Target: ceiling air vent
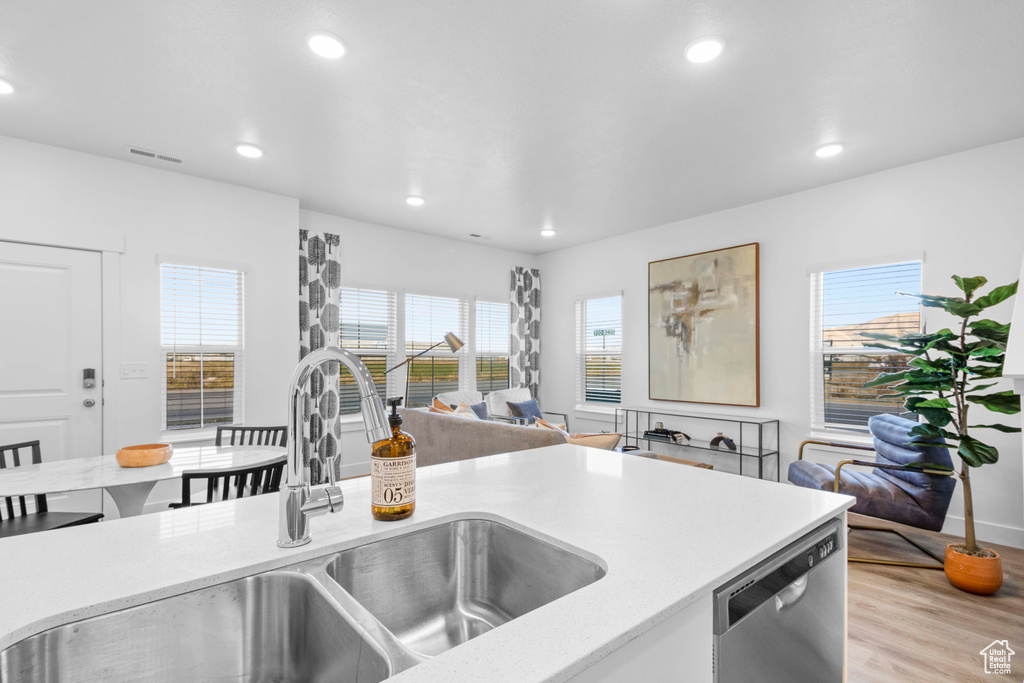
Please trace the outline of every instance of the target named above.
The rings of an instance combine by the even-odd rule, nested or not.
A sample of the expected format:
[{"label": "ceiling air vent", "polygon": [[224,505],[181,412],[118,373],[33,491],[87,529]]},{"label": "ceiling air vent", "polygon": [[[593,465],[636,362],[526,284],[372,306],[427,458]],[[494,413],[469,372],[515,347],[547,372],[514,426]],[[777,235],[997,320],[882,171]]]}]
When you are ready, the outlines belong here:
[{"label": "ceiling air vent", "polygon": [[127,151],[131,154],[176,164],[182,163],[182,159],[175,157],[131,146],[126,146]]}]

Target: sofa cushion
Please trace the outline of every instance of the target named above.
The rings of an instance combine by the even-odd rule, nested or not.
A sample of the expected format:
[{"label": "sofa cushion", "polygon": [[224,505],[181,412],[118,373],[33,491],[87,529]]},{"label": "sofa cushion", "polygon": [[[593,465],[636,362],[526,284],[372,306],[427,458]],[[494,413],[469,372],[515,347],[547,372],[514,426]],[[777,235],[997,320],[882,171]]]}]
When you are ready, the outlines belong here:
[{"label": "sofa cushion", "polygon": [[484,398],[488,408],[489,415],[494,416],[511,416],[507,402],[521,402],[526,401],[532,398],[529,388],[524,387],[518,387],[502,390],[496,390],[487,394]]},{"label": "sofa cushion", "polygon": [[476,414],[479,419],[484,420],[488,419],[487,407],[485,402],[481,401],[480,403],[474,404],[469,405],[469,408]]},{"label": "sofa cushion", "polygon": [[455,409],[452,407],[444,403],[437,397],[435,397],[432,403],[432,407],[436,412],[449,413],[453,413]]},{"label": "sofa cushion", "polygon": [[551,423],[537,417],[536,422],[537,426],[543,428],[559,432],[563,434],[567,443],[591,447],[606,450],[611,450],[617,445],[622,435],[617,433],[567,433],[562,426]]},{"label": "sofa cushion", "polygon": [[478,420],[482,419],[474,408],[465,403],[461,403],[454,409],[454,414],[469,419]]},{"label": "sofa cushion", "polygon": [[533,398],[522,402],[506,402],[511,416],[519,418],[527,418],[528,422],[532,423],[538,418],[542,417],[538,402]]}]

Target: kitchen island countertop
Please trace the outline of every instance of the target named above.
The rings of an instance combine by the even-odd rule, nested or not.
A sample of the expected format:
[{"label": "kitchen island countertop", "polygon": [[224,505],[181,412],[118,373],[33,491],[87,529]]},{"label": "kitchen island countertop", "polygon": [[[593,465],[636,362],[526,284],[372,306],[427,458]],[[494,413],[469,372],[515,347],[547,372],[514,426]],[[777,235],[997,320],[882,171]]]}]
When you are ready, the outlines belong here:
[{"label": "kitchen island countertop", "polygon": [[410,519],[392,523],[373,521],[369,511],[369,477],[341,482],[346,501],[343,511],[311,520],[312,542],[295,550],[277,548],[278,496],[273,494],[0,540],[0,649],[52,627],[288,565],[434,524],[446,519],[481,517],[503,521],[584,553],[607,568],[605,578],[389,679],[396,681],[565,681],[709,593],[713,589],[853,505],[854,498],[568,444],[421,468],[417,472],[417,509]]}]

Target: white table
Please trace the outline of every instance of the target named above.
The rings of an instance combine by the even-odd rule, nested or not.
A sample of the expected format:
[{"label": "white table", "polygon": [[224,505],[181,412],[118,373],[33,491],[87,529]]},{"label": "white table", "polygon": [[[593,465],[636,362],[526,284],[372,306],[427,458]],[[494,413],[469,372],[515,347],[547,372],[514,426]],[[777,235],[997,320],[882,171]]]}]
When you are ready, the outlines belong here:
[{"label": "white table", "polygon": [[212,472],[259,465],[280,457],[286,453],[286,448],[271,446],[234,446],[228,447],[195,446],[191,447],[176,447],[170,462],[152,467],[124,468],[118,464],[114,455],[69,459],[0,470],[0,496],[24,496],[104,488],[112,497],[122,518],[141,514],[148,495],[158,481],[180,478],[184,471],[204,470]]}]

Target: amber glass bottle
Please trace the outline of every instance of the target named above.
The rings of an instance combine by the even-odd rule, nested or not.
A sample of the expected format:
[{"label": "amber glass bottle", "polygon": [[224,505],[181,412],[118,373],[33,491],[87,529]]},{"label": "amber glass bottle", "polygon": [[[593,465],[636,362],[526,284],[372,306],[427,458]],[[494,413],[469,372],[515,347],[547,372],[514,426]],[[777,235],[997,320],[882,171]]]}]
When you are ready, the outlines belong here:
[{"label": "amber glass bottle", "polygon": [[384,521],[394,521],[410,517],[415,509],[416,477],[416,458],[415,441],[411,436],[401,430],[402,418],[396,410],[402,398],[388,400],[393,412],[389,416],[392,437],[376,442],[372,445],[371,462],[371,509],[374,519]]}]

